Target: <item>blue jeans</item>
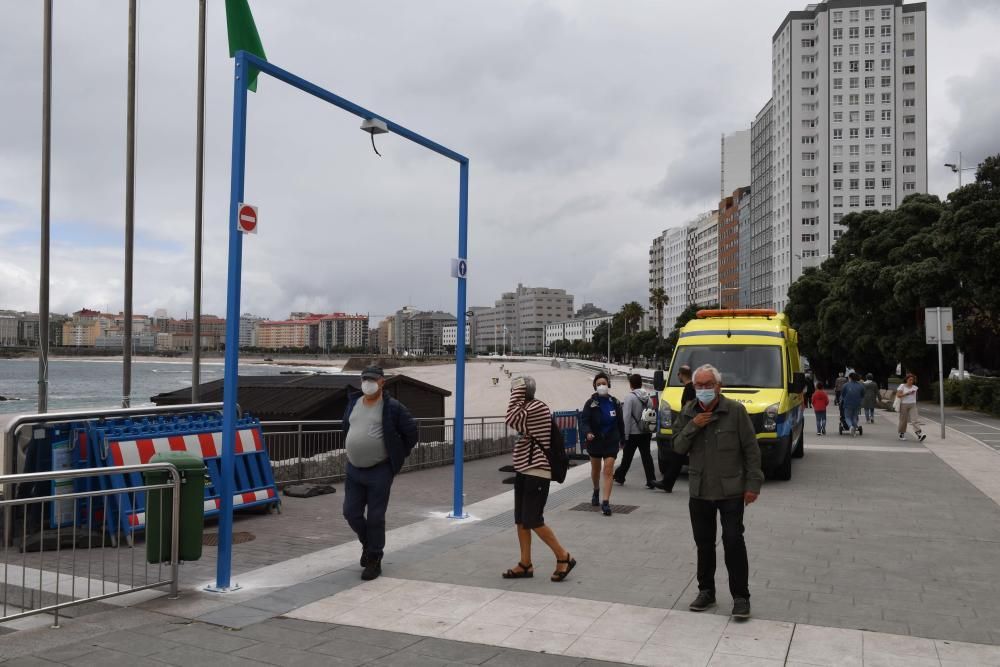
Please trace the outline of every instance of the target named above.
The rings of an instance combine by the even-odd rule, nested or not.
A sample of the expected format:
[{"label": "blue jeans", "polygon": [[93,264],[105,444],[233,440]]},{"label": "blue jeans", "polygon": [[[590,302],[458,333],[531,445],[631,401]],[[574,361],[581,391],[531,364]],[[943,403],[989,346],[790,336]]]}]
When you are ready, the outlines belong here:
[{"label": "blue jeans", "polygon": [[849,428],[856,429],[858,426],[859,411],[861,409],[857,406],[849,405],[844,405],[843,408],[845,420]]},{"label": "blue jeans", "polygon": [[[393,474],[390,462],[387,461],[369,468],[356,468],[348,462],[344,492],[343,515],[352,529],[357,535],[367,555],[381,559],[385,543],[385,516],[389,500]],[[367,517],[365,511],[367,505]]]},{"label": "blue jeans", "polygon": [[825,410],[821,411],[815,411],[815,415],[817,428],[817,433],[825,432],[827,419],[827,415]]},{"label": "blue jeans", "polygon": [[869,421],[874,421],[875,412],[875,408],[865,408],[865,413],[866,419],[871,420]]}]

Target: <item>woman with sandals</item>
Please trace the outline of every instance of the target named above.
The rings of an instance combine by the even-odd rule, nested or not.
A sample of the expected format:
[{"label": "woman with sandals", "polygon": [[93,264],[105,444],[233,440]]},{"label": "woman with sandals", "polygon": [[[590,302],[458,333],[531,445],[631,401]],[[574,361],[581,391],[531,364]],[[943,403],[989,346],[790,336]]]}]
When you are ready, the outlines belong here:
[{"label": "woman with sandals", "polygon": [[551,479],[550,467],[544,450],[549,448],[552,416],[548,406],[535,398],[536,384],[532,377],[520,377],[513,380],[505,424],[522,434],[513,448],[513,464],[516,474],[514,485],[514,513],[516,530],[520,549],[520,561],[501,575],[506,579],[532,578],[534,574],[531,553],[532,531],[551,549],[556,558],[556,569],[550,580],[557,582],[564,581],[577,562],[560,544],[551,528],[545,524],[543,515]]}]

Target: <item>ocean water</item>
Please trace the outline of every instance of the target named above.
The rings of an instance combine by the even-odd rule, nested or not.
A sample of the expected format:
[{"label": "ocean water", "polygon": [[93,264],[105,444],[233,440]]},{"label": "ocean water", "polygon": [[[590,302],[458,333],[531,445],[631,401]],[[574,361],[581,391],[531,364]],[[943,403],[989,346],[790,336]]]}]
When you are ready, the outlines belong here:
[{"label": "ocean water", "polygon": [[[121,406],[122,362],[120,358],[87,360],[49,360],[49,411],[91,408],[115,408]],[[151,405],[150,397],[162,392],[189,387],[191,382],[191,360],[132,360],[131,402],[133,406]],[[0,414],[37,412],[37,383],[38,361],[33,358],[19,359],[0,359],[0,396],[13,400],[0,401]],[[240,375],[275,375],[287,370],[337,372],[338,368],[296,367],[266,364],[240,364]],[[201,364],[201,379],[203,383],[223,378],[224,367],[221,360],[212,360]]]}]

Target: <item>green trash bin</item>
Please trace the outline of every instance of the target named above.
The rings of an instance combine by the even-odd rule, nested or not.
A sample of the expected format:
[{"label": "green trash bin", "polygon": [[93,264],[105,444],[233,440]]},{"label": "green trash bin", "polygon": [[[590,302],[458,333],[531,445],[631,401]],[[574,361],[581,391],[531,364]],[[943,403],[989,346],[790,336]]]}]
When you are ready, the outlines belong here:
[{"label": "green trash bin", "polygon": [[[204,520],[204,495],[206,467],[202,459],[181,450],[154,454],[148,463],[172,463],[178,470],[181,477],[179,539],[179,559],[183,561],[195,561],[201,558]],[[172,489],[154,489],[146,492],[145,526],[147,557],[149,563],[169,562],[171,549]],[[171,480],[168,471],[155,470],[145,473],[146,484],[167,484]]]}]

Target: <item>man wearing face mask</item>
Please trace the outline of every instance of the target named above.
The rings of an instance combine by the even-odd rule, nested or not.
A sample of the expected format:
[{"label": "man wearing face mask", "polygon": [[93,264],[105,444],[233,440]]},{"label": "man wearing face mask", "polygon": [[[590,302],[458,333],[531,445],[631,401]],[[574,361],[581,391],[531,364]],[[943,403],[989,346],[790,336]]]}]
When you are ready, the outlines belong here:
[{"label": "man wearing face mask", "polygon": [[406,407],[398,401],[383,393],[385,379],[383,369],[370,365],[361,374],[362,393],[350,395],[343,420],[347,463],[343,514],[348,523],[357,535],[363,547],[360,563],[363,568],[362,579],[371,580],[380,576],[385,538],[385,518],[392,481],[417,441],[417,426]]},{"label": "man wearing face mask", "polygon": [[761,467],[761,457],[753,425],[743,405],[721,394],[722,376],[716,368],[706,364],[696,370],[694,376],[696,399],[684,406],[674,427],[673,447],[677,454],[689,456],[689,479],[690,489],[689,510],[697,553],[698,596],[688,607],[693,611],[703,611],[715,605],[715,586],[717,513],[721,519],[723,543],[730,590],[734,602],[732,617],[743,619],[750,618],[748,579],[749,571],[743,524],[744,507],[757,500],[764,476]]}]

